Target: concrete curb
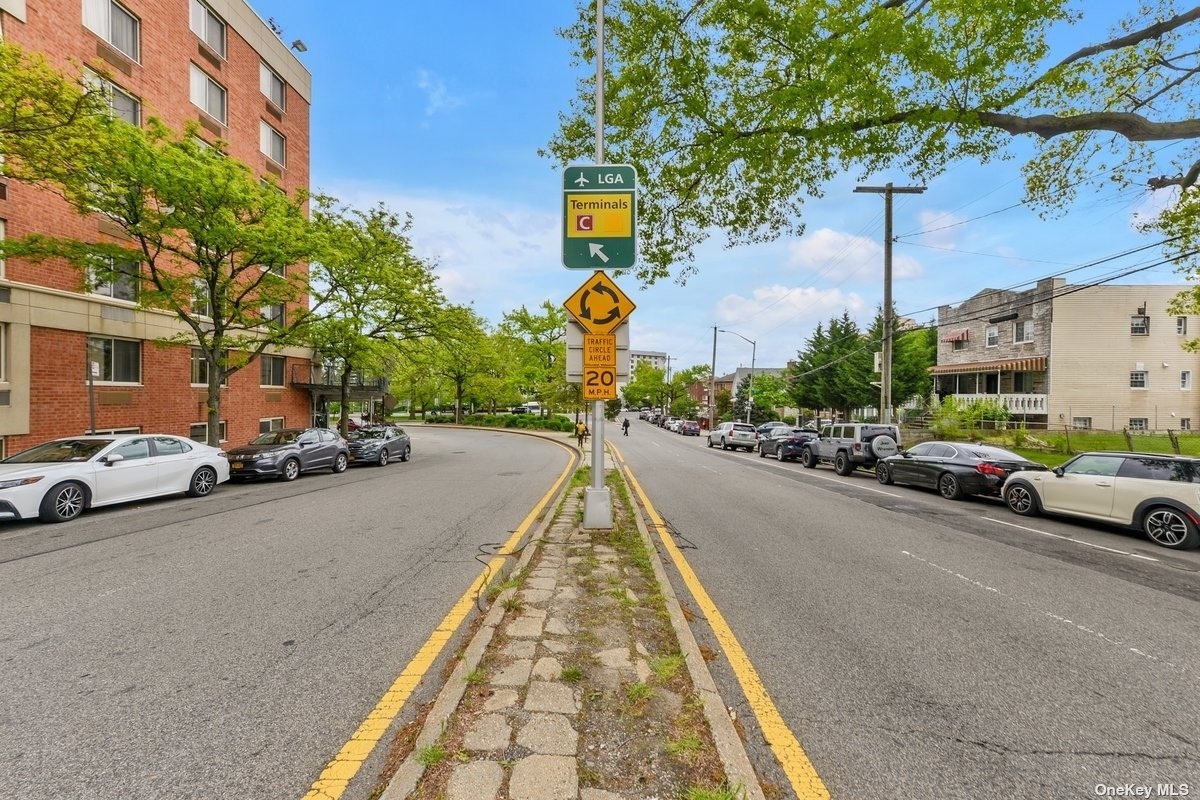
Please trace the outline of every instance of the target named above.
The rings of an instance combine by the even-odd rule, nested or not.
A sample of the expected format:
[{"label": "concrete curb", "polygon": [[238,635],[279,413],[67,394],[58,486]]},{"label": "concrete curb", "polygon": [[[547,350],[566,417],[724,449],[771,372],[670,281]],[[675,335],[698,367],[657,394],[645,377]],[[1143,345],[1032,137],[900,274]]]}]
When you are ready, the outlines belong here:
[{"label": "concrete curb", "polygon": [[643,517],[643,513],[633,496],[623,460],[614,459],[629,490],[637,527],[652,556],[650,560],[656,577],[660,585],[667,609],[694,686],[703,701],[705,714],[727,777],[732,785],[741,788],[743,800],[766,800],[742,740],[736,730],[714,680],[701,653],[666,573],[659,551]]}]

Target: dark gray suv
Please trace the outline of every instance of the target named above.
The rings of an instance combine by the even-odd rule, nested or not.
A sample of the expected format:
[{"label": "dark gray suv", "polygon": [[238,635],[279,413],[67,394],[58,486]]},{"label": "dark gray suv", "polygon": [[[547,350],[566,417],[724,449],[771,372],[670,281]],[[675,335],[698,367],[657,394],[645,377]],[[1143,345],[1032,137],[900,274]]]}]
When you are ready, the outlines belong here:
[{"label": "dark gray suv", "polygon": [[349,454],[351,463],[358,464],[373,463],[383,467],[392,460],[408,461],[411,454],[411,443],[408,434],[396,425],[362,427],[348,435]]},{"label": "dark gray suv", "polygon": [[262,477],[273,477],[288,481],[295,480],[301,473],[317,469],[329,469],[336,474],[345,471],[349,462],[348,444],[335,432],[325,428],[283,429],[262,433],[248,444],[228,451],[231,480]]},{"label": "dark gray suv", "polygon": [[846,423],[822,426],[818,438],[805,443],[802,458],[803,466],[814,469],[819,463],[831,463],[839,475],[848,475],[857,468],[875,469],[876,461],[897,454],[900,441],[899,428],[893,425],[862,423]]}]

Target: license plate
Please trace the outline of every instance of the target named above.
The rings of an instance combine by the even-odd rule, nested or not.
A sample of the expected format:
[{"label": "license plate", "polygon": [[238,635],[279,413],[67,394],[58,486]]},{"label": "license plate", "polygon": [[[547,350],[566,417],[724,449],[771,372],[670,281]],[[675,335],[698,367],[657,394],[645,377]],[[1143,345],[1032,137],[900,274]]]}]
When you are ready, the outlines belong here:
[{"label": "license plate", "polygon": [[243,467],[243,462],[232,462],[230,466],[231,466],[232,469],[242,469]]}]

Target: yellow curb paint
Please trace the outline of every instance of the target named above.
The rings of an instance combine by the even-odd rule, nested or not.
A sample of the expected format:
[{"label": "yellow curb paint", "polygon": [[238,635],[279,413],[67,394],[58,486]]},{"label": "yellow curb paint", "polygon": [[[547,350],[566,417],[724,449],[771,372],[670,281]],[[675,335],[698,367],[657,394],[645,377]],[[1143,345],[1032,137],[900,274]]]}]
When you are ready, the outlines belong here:
[{"label": "yellow curb paint", "polygon": [[799,800],[829,800],[830,793],[807,755],[770,697],[755,668],[721,613],[672,539],[663,533],[665,524],[638,482],[629,466],[610,441],[611,447],[630,484],[637,494],[655,526],[659,539],[670,556],[697,604],[709,623],[723,650],[766,739]]},{"label": "yellow curb paint", "polygon": [[[488,577],[497,573],[503,565],[506,556],[498,555],[491,559],[409,662],[348,741],[328,764],[304,796],[302,800],[340,800],[350,782],[378,743],[409,697],[474,606],[475,599]],[[510,552],[533,524],[572,472],[576,462],[572,459],[552,486],[523,520],[503,547],[501,552]]]}]

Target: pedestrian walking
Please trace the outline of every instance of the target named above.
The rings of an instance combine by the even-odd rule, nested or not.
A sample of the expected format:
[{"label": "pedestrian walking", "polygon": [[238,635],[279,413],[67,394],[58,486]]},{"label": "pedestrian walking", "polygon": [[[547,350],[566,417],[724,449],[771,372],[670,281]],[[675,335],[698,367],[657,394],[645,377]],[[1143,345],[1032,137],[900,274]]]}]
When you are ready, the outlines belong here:
[{"label": "pedestrian walking", "polygon": [[628,418],[624,418],[622,425],[623,431],[623,436],[628,437],[629,434],[630,422]]},{"label": "pedestrian walking", "polygon": [[583,447],[589,434],[588,427],[584,421],[576,422],[575,431],[579,447]]}]

